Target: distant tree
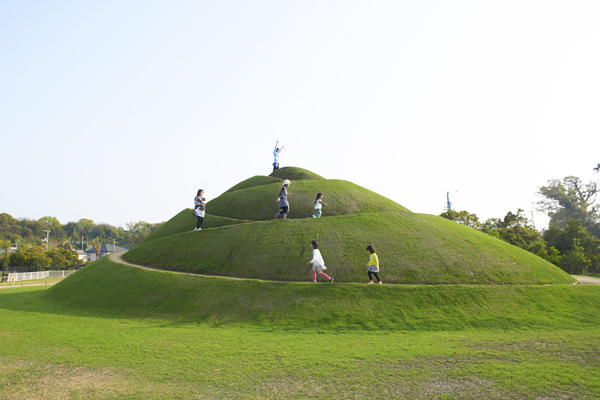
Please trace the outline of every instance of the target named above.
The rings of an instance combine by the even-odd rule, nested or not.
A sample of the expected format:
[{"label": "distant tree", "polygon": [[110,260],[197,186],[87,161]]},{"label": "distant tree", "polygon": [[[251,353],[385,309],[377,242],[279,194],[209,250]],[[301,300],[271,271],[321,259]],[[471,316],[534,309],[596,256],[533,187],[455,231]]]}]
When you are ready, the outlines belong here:
[{"label": "distant tree", "polygon": [[38,246],[31,246],[27,248],[21,248],[11,254],[10,253],[9,261],[11,266],[32,266],[47,267],[51,266],[52,261],[50,257],[48,257],[45,248]]},{"label": "distant tree", "polygon": [[9,256],[10,252],[11,242],[10,240],[6,239],[1,235],[0,236],[0,249],[4,251],[0,256],[0,267],[4,267],[8,265]]},{"label": "distant tree", "polygon": [[60,267],[65,268],[75,264],[78,264],[79,260],[78,255],[76,252],[62,248],[58,248],[48,252],[47,255],[51,260],[51,266],[56,267]]},{"label": "distant tree", "polygon": [[102,244],[100,238],[98,237],[96,237],[89,242],[91,246],[95,249],[96,259],[96,261],[99,257],[99,254],[101,247]]},{"label": "distant tree", "polygon": [[590,268],[598,270],[600,266],[600,240],[591,234],[582,224],[581,220],[570,219],[564,229],[560,228],[557,224],[551,223],[549,228],[544,232],[543,237],[549,246],[556,248],[562,255],[562,263],[569,263],[569,265],[559,265],[571,273],[584,273]]},{"label": "distant tree", "polygon": [[597,194],[600,190],[597,182],[591,182],[584,184],[579,177],[572,176],[568,176],[560,180],[554,179],[548,181],[548,185],[539,188],[538,195],[542,197],[542,200],[538,202],[538,209],[547,213],[550,218],[550,222],[555,224],[561,228],[565,228],[570,219],[581,220],[584,227],[593,227],[598,221],[598,217],[597,208],[593,206],[596,200]]},{"label": "distant tree", "polygon": [[587,257],[585,249],[581,246],[579,239],[574,239],[572,249],[566,252],[562,259],[561,266],[564,269],[568,272],[574,274],[584,274],[588,272],[588,269],[592,264],[591,260]]},{"label": "distant tree", "polygon": [[77,222],[77,226],[80,237],[82,235],[88,237],[89,237],[91,231],[95,225],[94,221],[89,219],[81,219]]},{"label": "distant tree", "polygon": [[37,221],[44,222],[45,222],[54,229],[62,227],[58,219],[54,217],[50,216],[46,216],[41,218]]},{"label": "distant tree", "polygon": [[439,215],[442,217],[450,220],[470,227],[476,229],[480,227],[479,218],[474,214],[469,213],[466,211],[457,211],[451,209]]},{"label": "distant tree", "polygon": [[533,252],[537,254],[540,249],[544,249],[546,244],[542,239],[540,233],[533,227],[529,224],[529,220],[526,218],[522,209],[518,209],[516,214],[511,211],[508,212],[503,219],[497,218],[491,218],[485,221],[482,225],[482,231],[523,249]]},{"label": "distant tree", "polygon": [[18,221],[10,215],[6,213],[1,213],[0,216],[0,226],[6,226],[15,225]]}]

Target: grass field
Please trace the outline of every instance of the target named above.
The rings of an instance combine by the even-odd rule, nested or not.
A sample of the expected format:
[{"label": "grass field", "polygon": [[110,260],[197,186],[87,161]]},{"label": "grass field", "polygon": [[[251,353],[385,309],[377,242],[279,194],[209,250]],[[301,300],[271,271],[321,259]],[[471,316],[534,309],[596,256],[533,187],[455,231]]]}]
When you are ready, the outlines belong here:
[{"label": "grass field", "polygon": [[[196,221],[189,209],[180,212],[125,255],[127,261],[182,272],[148,270],[116,263],[105,256],[53,286],[0,289],[0,399],[405,399],[600,399],[600,286],[573,285],[574,279],[537,256],[477,231],[436,216],[415,214],[392,201],[349,182],[329,180],[300,168],[283,168],[266,177],[258,175],[240,183],[207,204],[207,216],[201,232],[192,231]],[[310,283],[310,240],[318,239],[328,270],[336,282]],[[292,179],[290,220],[270,219],[282,179]],[[365,245],[374,244],[380,256],[383,285],[367,285]],[[310,219],[312,201],[317,191],[325,193],[324,218]]]},{"label": "grass field", "polygon": [[0,398],[17,399],[149,398],[212,399],[291,398],[536,399],[592,399],[600,396],[600,313],[597,306],[600,296],[599,286],[427,286],[287,283],[182,275],[169,272],[146,271],[117,264],[103,258],[52,287],[0,290]]},{"label": "grass field", "polygon": [[45,284],[51,285],[56,284],[66,278],[62,277],[56,277],[50,278],[29,280],[14,282],[14,284],[11,282],[4,282],[0,283],[0,288],[19,287],[23,286],[40,285],[47,285]]}]

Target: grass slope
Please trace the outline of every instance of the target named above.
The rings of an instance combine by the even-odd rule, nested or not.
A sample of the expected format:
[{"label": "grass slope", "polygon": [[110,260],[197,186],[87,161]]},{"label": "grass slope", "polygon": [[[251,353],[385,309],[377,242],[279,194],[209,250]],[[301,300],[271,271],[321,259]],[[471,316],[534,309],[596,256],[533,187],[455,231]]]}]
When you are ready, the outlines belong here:
[{"label": "grass slope", "polygon": [[[600,399],[599,314],[600,287],[556,286],[482,286],[471,288],[460,286],[407,286],[386,287],[359,285],[315,285],[299,283],[249,282],[144,271],[113,264],[106,257],[73,275],[54,288],[10,289],[0,290],[0,337],[3,343],[0,352],[0,399],[208,399],[354,399]],[[355,307],[348,299],[357,299]]]},{"label": "grass slope", "polygon": [[[410,211],[391,200],[352,183],[341,180],[322,180],[306,180],[292,181],[289,192],[290,211],[288,217],[293,219],[310,217],[314,212],[313,202],[318,192],[324,193],[324,202],[329,205],[324,207],[323,212],[325,216],[352,214],[363,212]],[[281,187],[281,183],[272,183],[238,190],[224,194],[208,202],[206,210],[212,214],[230,218],[254,220],[268,220],[273,219],[273,214],[279,211],[277,200]]]},{"label": "grass slope", "polygon": [[314,173],[308,170],[296,167],[283,167],[271,173],[269,176],[281,179],[288,179],[292,181],[297,180],[313,180],[326,179],[321,176]]},{"label": "grass slope", "polygon": [[[208,322],[220,325],[247,325],[277,327],[286,329],[403,330],[425,331],[479,329],[554,329],[574,327],[597,327],[600,322],[600,314],[596,305],[600,300],[600,287],[579,285],[543,286],[398,286],[346,285],[276,282],[183,275],[170,272],[149,271],[117,264],[104,257],[67,278],[42,294],[38,302],[32,302],[32,311],[107,317],[112,318],[156,318],[180,322]],[[23,311],[27,308],[21,300],[13,305]],[[10,302],[6,302],[0,307],[10,309]]]},{"label": "grass slope", "polygon": [[[147,243],[160,238],[191,231],[196,227],[197,219],[196,217],[192,215],[192,209],[185,209],[163,224],[145,238],[141,243]],[[248,221],[223,217],[207,214],[205,217],[202,227],[203,229],[207,229],[243,223]]]},{"label": "grass slope", "polygon": [[257,175],[241,182],[235,185],[223,193],[228,193],[243,189],[264,185],[273,183],[277,183],[281,184],[283,180],[281,179],[269,176],[265,176]]},{"label": "grass slope", "polygon": [[386,283],[438,284],[558,284],[574,283],[574,279],[555,266],[532,254],[488,235],[440,217],[409,213],[390,212],[386,213],[366,213],[316,219],[282,220],[256,222],[180,234],[161,238],[152,242],[142,242],[124,256],[130,262],[165,269],[213,275],[286,281],[309,281],[310,269],[307,263],[312,257],[309,241],[318,239],[329,274],[339,282],[365,282],[367,278],[364,266],[369,258],[365,249],[368,244],[374,244],[380,258],[382,279]]}]

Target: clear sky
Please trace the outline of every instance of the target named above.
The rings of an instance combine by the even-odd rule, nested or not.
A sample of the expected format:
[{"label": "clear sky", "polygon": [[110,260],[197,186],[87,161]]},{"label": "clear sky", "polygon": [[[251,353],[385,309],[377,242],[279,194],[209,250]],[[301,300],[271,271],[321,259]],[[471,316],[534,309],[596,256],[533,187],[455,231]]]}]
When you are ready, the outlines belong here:
[{"label": "clear sky", "polygon": [[[522,208],[530,215],[537,190],[549,180],[575,175],[586,181],[599,179],[592,168],[599,162],[600,102],[600,1],[377,1],[94,1],[0,1],[0,165],[3,177],[0,192],[0,210],[19,218],[57,217],[62,224],[84,218],[119,226],[131,221],[161,222],[192,205],[196,190],[202,188],[210,200],[249,176],[270,174],[274,142],[284,145],[280,165],[303,167],[328,178],[349,180],[392,199],[415,212],[437,214],[443,212],[448,190],[455,209],[476,213],[482,220]],[[535,213],[537,227],[548,223],[543,214]]]}]

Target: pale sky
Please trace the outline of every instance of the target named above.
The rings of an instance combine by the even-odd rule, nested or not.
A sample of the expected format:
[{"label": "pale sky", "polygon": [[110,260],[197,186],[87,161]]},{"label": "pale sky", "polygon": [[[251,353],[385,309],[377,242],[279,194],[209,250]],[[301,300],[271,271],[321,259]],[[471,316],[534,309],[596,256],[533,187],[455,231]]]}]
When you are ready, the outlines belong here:
[{"label": "pale sky", "polygon": [[[598,149],[600,126],[600,1],[300,1],[139,1],[6,1],[0,3],[0,163],[4,176],[0,197],[0,210],[18,218],[57,217],[62,224],[84,218],[119,226],[131,221],[163,222],[192,204],[197,189],[204,189],[209,200],[248,177],[270,174],[274,142],[284,145],[280,165],[303,167],[327,178],[348,180],[384,195],[415,212],[439,215],[444,209],[447,190],[456,209],[475,213],[483,220],[523,208],[530,217],[536,191],[549,180],[574,175],[588,181],[600,178],[592,169],[600,160]],[[537,228],[548,224],[544,214],[534,213]]]}]

